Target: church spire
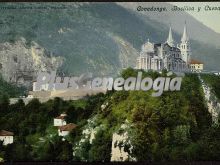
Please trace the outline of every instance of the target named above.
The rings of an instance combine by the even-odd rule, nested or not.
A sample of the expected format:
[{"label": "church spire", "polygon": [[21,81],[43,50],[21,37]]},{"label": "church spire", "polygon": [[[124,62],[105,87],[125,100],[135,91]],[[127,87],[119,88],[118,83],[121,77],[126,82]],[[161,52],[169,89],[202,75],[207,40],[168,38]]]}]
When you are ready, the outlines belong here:
[{"label": "church spire", "polygon": [[167,39],[167,43],[172,47],[174,47],[174,40],[172,36],[172,32],[171,25],[169,29],[169,34]]},{"label": "church spire", "polygon": [[183,34],[181,40],[181,42],[185,42],[189,41],[189,39],[187,31],[186,22],[185,22]]},{"label": "church spire", "polygon": [[186,22],[185,23],[183,33],[181,40],[180,49],[182,57],[182,58],[186,63],[188,67],[189,70],[190,68],[190,61],[192,52],[191,51],[189,39],[187,31]]}]

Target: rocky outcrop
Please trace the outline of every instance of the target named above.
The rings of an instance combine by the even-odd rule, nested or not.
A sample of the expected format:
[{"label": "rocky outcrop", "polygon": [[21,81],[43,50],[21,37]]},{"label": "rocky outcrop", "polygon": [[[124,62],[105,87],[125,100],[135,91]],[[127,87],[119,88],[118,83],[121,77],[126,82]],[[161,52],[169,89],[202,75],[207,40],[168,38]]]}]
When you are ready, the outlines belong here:
[{"label": "rocky outcrop", "polygon": [[81,139],[77,142],[73,148],[73,156],[80,158],[80,161],[88,161],[87,158],[84,157],[83,150],[84,148],[82,147],[89,144],[90,145],[94,144],[93,143],[93,140],[95,140],[96,133],[101,130],[107,129],[102,125],[97,125],[97,116],[95,116],[87,120],[87,124],[83,129]]},{"label": "rocky outcrop", "polygon": [[203,79],[202,80],[200,76],[199,77],[202,85],[203,93],[204,91],[205,99],[207,104],[208,110],[212,117],[212,120],[213,124],[217,124],[218,122],[218,120],[220,112],[220,102],[219,104],[218,99],[213,92],[212,92],[210,87],[205,83]]},{"label": "rocky outcrop", "polygon": [[36,79],[36,76],[39,71],[50,71],[57,70],[62,64],[64,59],[60,57],[54,57],[53,54],[42,47],[35,42],[31,42],[30,45],[27,45],[26,39],[22,38],[14,43],[4,42],[6,43],[0,43],[0,72],[3,77],[7,82],[15,84],[19,86],[24,85],[22,86],[30,87],[32,83],[33,80]]},{"label": "rocky outcrop", "polygon": [[136,161],[136,158],[133,157],[129,154],[132,153],[133,146],[131,145],[131,141],[129,139],[128,130],[130,126],[129,125],[127,119],[126,122],[123,124],[121,126],[118,131],[114,132],[112,136],[112,143],[111,156],[111,160],[112,162],[131,161]]}]

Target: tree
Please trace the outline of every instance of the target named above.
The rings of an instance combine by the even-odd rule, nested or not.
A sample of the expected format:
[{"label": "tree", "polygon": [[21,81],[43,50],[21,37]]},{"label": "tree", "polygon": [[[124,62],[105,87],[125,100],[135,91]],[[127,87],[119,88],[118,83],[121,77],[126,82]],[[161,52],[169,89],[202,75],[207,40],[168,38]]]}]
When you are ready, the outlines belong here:
[{"label": "tree", "polygon": [[7,113],[7,112],[9,109],[9,105],[10,103],[8,95],[3,95],[1,96],[0,97],[0,113]]},{"label": "tree", "polygon": [[[60,161],[71,161],[73,159],[73,155],[72,146],[68,141],[65,141],[60,144],[62,145],[57,146],[61,148],[59,153],[58,154],[57,158],[56,159]],[[55,148],[57,148],[56,146]]]},{"label": "tree", "polygon": [[96,135],[90,150],[89,151],[89,161],[110,161],[111,155],[111,142],[112,144],[111,135],[109,133],[102,130],[99,130]]},{"label": "tree", "polygon": [[32,111],[37,112],[38,111],[41,104],[38,99],[35,98],[33,99],[27,104],[26,108],[28,112],[32,112],[30,111],[34,112]]}]

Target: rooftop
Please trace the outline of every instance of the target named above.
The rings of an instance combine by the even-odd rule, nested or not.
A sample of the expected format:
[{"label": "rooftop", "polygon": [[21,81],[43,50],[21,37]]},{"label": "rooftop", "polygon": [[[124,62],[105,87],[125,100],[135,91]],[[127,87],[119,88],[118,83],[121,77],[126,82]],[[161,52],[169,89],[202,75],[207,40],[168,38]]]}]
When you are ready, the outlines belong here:
[{"label": "rooftop", "polygon": [[64,113],[61,114],[61,115],[55,118],[56,119],[62,119],[62,120],[66,118],[64,117],[68,116]]},{"label": "rooftop", "polygon": [[191,59],[190,64],[204,64],[202,62],[194,59]]},{"label": "rooftop", "polygon": [[0,132],[0,136],[13,136],[14,134],[15,133],[4,130],[1,130]]},{"label": "rooftop", "polygon": [[72,123],[69,123],[69,124],[62,126],[59,127],[60,131],[71,131],[77,127],[77,125]]}]

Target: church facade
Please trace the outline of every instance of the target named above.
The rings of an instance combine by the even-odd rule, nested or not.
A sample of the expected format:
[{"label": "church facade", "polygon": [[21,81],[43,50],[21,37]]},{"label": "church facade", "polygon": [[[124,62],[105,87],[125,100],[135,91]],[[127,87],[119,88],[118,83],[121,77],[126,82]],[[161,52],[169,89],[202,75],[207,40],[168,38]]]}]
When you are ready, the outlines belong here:
[{"label": "church facade", "polygon": [[176,45],[172,35],[172,30],[170,26],[169,33],[166,43],[160,43],[156,44],[149,41],[149,38],[148,40],[144,45],[143,43],[141,50],[140,55],[137,59],[136,69],[152,70],[159,71],[166,69],[169,71],[178,72],[185,72],[190,71],[190,65],[191,51],[189,39],[187,32],[187,29],[185,24],[184,28],[183,33],[181,40],[181,43]]}]

